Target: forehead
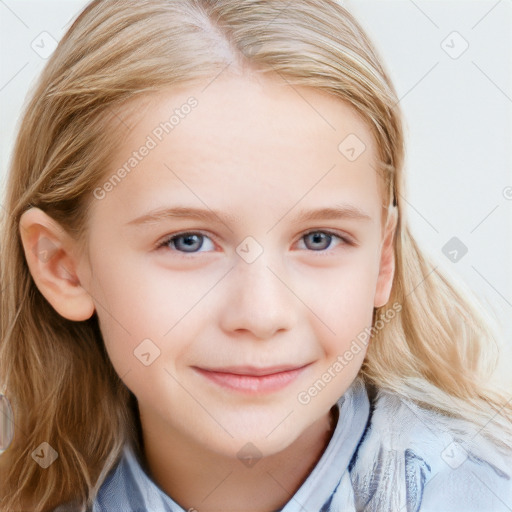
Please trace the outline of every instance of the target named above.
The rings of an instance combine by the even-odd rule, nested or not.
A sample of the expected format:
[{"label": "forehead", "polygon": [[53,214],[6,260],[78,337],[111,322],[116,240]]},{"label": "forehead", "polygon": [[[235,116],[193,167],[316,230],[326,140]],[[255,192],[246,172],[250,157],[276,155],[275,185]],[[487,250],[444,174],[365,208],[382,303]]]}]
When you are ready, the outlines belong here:
[{"label": "forehead", "polygon": [[129,211],[138,211],[150,206],[165,206],[178,198],[222,208],[221,199],[229,199],[233,210],[237,206],[263,207],[267,199],[275,202],[278,191],[281,204],[290,207],[299,200],[306,206],[308,202],[351,197],[367,208],[380,209],[380,179],[375,163],[377,151],[371,131],[353,107],[334,96],[310,87],[291,85],[278,75],[231,75],[226,73],[200,84],[184,84],[139,98],[126,108],[124,119],[131,127],[112,159],[112,165],[105,177],[105,184],[115,174],[122,174],[122,179],[113,179],[102,208],[110,204],[119,215],[127,214],[126,205],[130,205]]}]

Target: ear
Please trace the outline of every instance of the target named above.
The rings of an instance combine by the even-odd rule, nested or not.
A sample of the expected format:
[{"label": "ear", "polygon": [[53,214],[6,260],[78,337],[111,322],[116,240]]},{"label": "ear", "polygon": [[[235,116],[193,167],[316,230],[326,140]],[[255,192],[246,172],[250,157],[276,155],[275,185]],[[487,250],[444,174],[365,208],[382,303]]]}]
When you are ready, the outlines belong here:
[{"label": "ear", "polygon": [[398,218],[398,210],[396,206],[389,210],[388,218],[384,230],[383,239],[381,249],[379,273],[377,281],[374,303],[375,308],[383,306],[388,302],[391,291],[395,268],[394,244],[393,244]]},{"label": "ear", "polygon": [[22,214],[19,224],[20,234],[28,267],[36,285],[39,290],[57,312],[63,317],[73,321],[82,321],[91,317],[94,312],[94,303],[92,298],[82,286],[77,276],[78,256],[76,249],[76,242],[58,223],[39,208],[31,208]]}]

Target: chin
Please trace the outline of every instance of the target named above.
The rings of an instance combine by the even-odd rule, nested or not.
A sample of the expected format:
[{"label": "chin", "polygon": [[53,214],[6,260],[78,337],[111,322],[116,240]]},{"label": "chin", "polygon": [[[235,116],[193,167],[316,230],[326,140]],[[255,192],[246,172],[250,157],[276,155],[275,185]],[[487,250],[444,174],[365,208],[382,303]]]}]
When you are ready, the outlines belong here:
[{"label": "chin", "polygon": [[235,432],[234,429],[227,429],[233,436],[231,438],[227,433],[222,440],[217,437],[214,439],[207,439],[203,438],[202,442],[204,442],[208,449],[224,457],[233,459],[237,458],[243,463],[250,467],[252,463],[264,457],[268,457],[276,454],[286,449],[295,441],[299,434],[290,431],[277,433],[276,431],[268,435],[275,426],[271,428],[257,429],[241,429],[240,433]]}]

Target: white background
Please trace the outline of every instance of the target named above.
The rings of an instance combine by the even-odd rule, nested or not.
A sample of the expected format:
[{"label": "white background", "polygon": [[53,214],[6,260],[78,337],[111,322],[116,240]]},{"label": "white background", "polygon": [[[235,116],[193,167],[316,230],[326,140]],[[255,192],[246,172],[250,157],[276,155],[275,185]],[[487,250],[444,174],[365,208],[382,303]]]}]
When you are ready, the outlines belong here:
[{"label": "white background", "polygon": [[[408,187],[405,196],[409,206],[408,216],[417,239],[439,265],[463,279],[497,317],[508,347],[503,356],[503,374],[509,376],[512,357],[512,0],[475,1],[349,0],[344,3],[366,29],[376,45],[397,89],[407,126],[407,163]],[[45,31],[58,41],[87,1],[41,1],[0,0],[0,190],[2,194],[19,115],[27,93],[46,62],[32,47]],[[455,236],[469,249],[456,264],[443,255],[442,247]],[[467,44],[467,50],[458,56]]]}]

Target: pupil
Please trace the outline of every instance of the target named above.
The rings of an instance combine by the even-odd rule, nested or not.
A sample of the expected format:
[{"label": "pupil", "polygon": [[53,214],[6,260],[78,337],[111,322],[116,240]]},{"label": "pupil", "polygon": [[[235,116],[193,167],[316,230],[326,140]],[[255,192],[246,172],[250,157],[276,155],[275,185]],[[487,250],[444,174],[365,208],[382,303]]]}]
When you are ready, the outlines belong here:
[{"label": "pupil", "polygon": [[[317,233],[312,233],[309,235],[311,240],[314,244],[320,244],[325,243],[319,248],[324,248],[329,245],[330,237],[330,235],[324,234],[326,233],[316,232]],[[318,249],[318,247],[315,248]]]},{"label": "pupil", "polygon": [[201,242],[198,235],[191,234],[189,235],[184,235],[181,237],[182,243],[185,249],[189,250],[190,249],[197,249],[201,246]]}]

